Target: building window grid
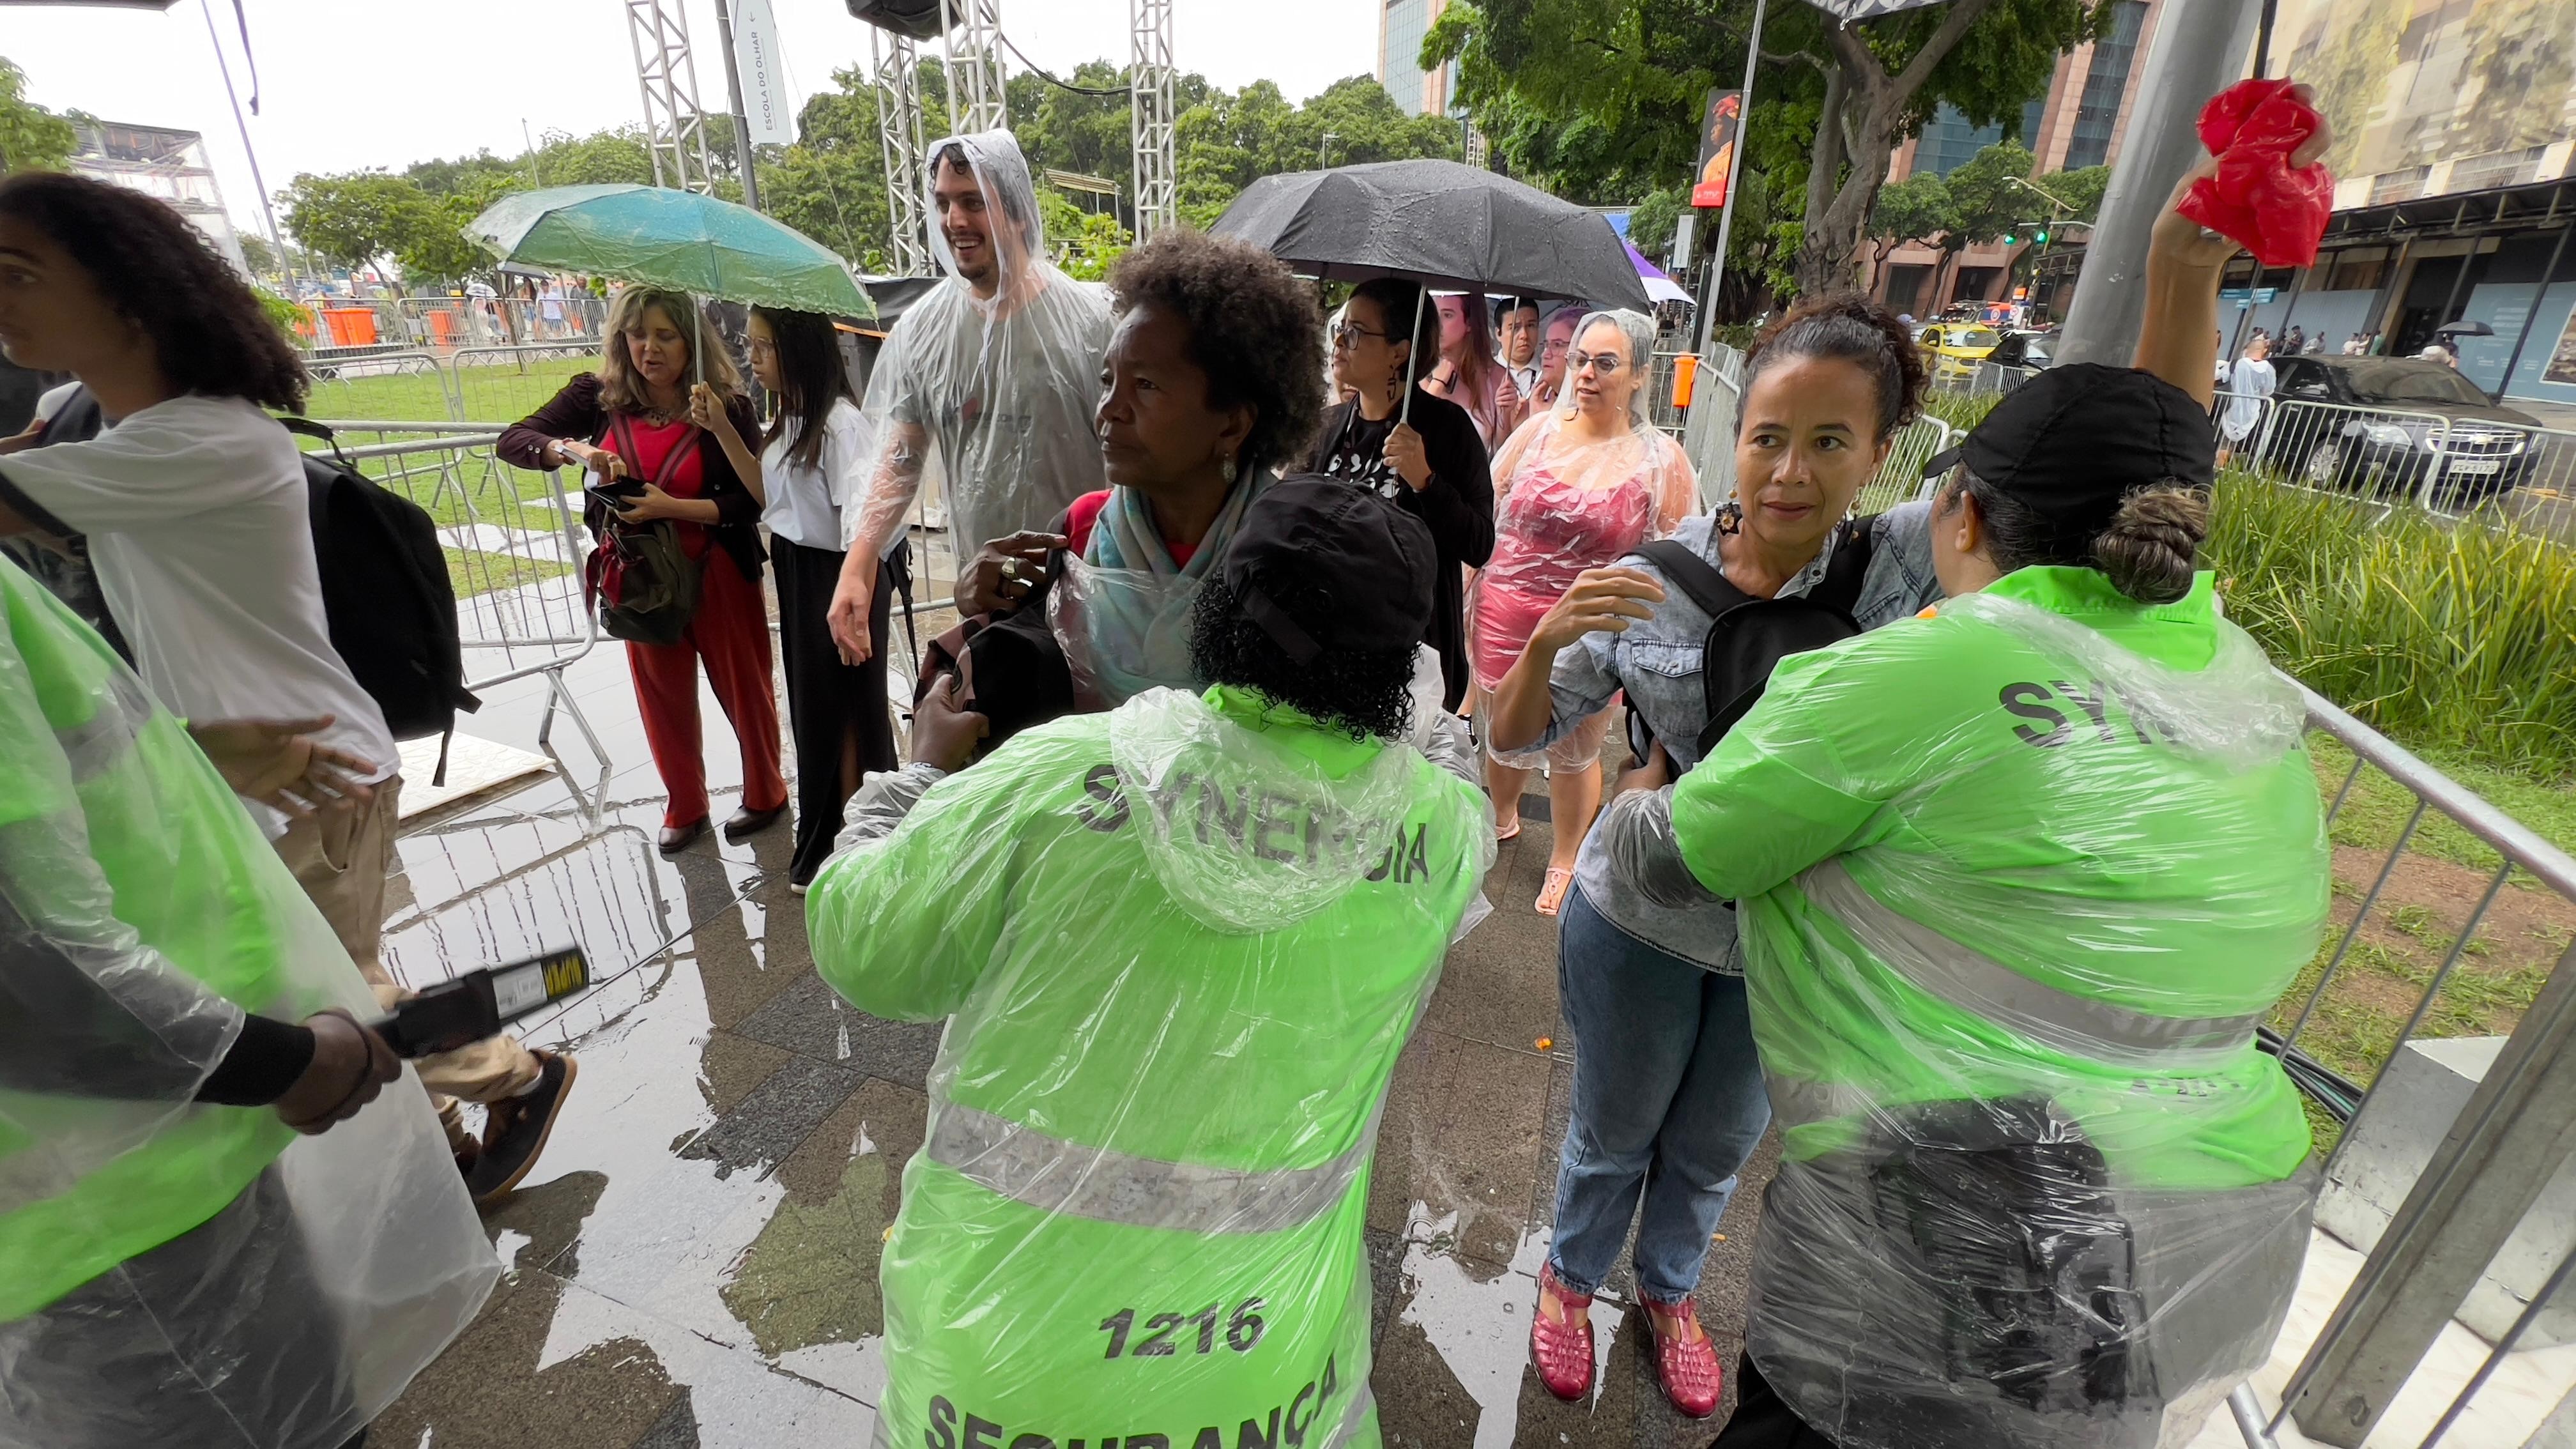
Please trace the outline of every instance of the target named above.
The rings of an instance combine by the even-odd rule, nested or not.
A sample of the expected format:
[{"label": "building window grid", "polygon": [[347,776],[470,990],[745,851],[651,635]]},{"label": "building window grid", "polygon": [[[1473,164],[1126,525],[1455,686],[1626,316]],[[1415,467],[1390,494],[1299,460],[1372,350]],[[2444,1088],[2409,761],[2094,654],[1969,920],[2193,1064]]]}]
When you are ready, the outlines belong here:
[{"label": "building window grid", "polygon": [[2105,164],[2148,8],[2144,0],[2121,0],[2109,33],[2095,44],[2063,165],[2068,170]]},{"label": "building window grid", "polygon": [[1427,76],[1419,64],[1420,48],[1429,23],[1430,0],[1387,0],[1384,16],[1384,48],[1380,58],[1382,84],[1400,109],[1411,115],[1423,111]]}]

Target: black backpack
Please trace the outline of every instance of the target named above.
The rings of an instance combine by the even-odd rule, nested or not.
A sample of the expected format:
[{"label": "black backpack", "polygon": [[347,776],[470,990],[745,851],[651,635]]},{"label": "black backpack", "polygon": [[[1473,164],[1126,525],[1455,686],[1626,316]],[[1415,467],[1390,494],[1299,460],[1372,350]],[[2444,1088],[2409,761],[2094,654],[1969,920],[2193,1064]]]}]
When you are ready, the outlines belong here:
[{"label": "black backpack", "polygon": [[[1722,571],[1676,540],[1662,538],[1637,549],[1714,620],[1703,644],[1703,683],[1707,722],[1696,743],[1696,758],[1706,759],[1732,727],[1761,700],[1774,667],[1785,657],[1821,648],[1863,632],[1853,615],[1875,545],[1879,515],[1844,523],[1822,580],[1805,595],[1768,599],[1748,595],[1725,578]],[[1631,712],[1632,744],[1640,761],[1648,756],[1652,744],[1639,716]]]},{"label": "black backpack", "polygon": [[364,691],[378,703],[396,740],[442,735],[442,751],[433,784],[444,784],[446,745],[457,712],[478,710],[480,699],[466,690],[456,601],[434,519],[424,508],[364,477],[339,451],[330,427],[301,418],[279,419],[290,431],[332,443],[332,457],[303,454],[315,551],[331,644]]}]

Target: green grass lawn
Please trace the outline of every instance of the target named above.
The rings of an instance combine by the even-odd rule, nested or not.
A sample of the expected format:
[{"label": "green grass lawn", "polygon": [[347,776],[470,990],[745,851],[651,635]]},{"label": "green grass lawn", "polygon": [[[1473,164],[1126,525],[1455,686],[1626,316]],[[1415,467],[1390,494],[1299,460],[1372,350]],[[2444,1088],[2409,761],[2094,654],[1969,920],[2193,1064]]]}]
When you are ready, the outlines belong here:
[{"label": "green grass lawn", "polygon": [[[446,369],[346,378],[318,378],[313,382],[306,409],[307,415],[321,419],[450,421]],[[506,424],[526,415],[549,399],[575,373],[595,370],[595,361],[587,358],[559,358],[464,366],[453,371],[465,404],[464,421]]]}]

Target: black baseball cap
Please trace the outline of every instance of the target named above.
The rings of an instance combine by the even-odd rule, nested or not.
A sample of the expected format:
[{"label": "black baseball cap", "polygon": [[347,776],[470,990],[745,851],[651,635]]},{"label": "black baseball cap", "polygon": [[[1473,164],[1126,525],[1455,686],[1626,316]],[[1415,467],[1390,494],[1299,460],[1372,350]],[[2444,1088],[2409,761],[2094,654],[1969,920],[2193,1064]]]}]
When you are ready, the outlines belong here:
[{"label": "black baseball cap", "polygon": [[2109,527],[2126,495],[2143,487],[2177,484],[2206,491],[2212,484],[2217,439],[2207,409],[2174,384],[2139,369],[2092,364],[2071,364],[2041,371],[2010,393],[1955,447],[1926,464],[1927,475],[1945,474],[1962,461],[1979,480],[2029,506],[2048,522],[2064,547],[2081,548]]},{"label": "black baseball cap", "polygon": [[[1299,475],[1272,484],[1248,505],[1223,566],[1222,577],[1244,613],[1296,663],[1307,664],[1328,650],[1379,653],[1410,648],[1421,640],[1432,615],[1437,558],[1428,529],[1421,521],[1368,490],[1341,480]],[[1321,610],[1303,602],[1318,595],[1330,603]],[[1280,601],[1295,598],[1304,605],[1293,610]]]}]

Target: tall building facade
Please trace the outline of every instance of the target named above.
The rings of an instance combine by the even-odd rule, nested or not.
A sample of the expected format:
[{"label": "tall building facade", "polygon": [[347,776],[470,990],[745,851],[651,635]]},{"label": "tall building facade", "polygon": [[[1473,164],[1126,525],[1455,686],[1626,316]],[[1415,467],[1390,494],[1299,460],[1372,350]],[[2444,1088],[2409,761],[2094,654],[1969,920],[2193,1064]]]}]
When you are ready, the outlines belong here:
[{"label": "tall building facade", "polygon": [[1455,64],[1426,72],[1418,62],[1425,33],[1446,7],[1447,0],[1382,0],[1377,78],[1400,109],[1412,114],[1449,115],[1455,79]]},{"label": "tall building facade", "polygon": [[75,122],[78,145],[70,164],[73,172],[151,195],[170,205],[203,232],[235,268],[248,276],[248,265],[199,132],[89,120]]}]

